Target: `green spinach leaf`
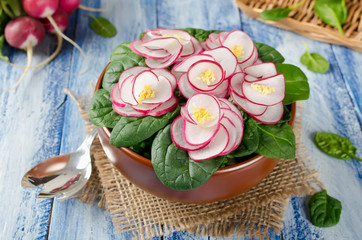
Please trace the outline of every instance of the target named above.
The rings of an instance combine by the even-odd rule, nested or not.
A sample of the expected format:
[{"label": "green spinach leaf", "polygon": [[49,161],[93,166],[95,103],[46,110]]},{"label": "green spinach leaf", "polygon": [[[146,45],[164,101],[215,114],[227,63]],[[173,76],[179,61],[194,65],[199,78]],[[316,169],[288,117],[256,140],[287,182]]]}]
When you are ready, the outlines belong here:
[{"label": "green spinach leaf", "polygon": [[134,59],[130,57],[123,56],[115,61],[112,61],[108,66],[105,72],[102,83],[102,87],[108,91],[111,92],[113,86],[117,83],[122,72],[127,69],[136,66],[146,66],[144,59],[137,61],[137,59]]},{"label": "green spinach leaf", "polygon": [[241,157],[249,155],[253,153],[257,150],[259,143],[259,135],[255,120],[251,118],[248,119],[248,120],[244,122],[244,131],[242,141],[237,149],[230,153],[229,155],[233,156],[234,157]]},{"label": "green spinach leaf", "polygon": [[306,52],[301,56],[300,60],[302,64],[306,65],[308,69],[314,72],[321,73],[325,73],[329,68],[329,62],[323,57],[320,54],[316,53],[309,53],[307,44],[305,42],[305,48]]},{"label": "green spinach leaf", "polygon": [[323,22],[337,28],[341,36],[343,33],[342,24],[346,21],[348,13],[347,10],[345,3],[345,0],[316,0],[313,7],[314,11],[315,11],[319,18],[321,18]]},{"label": "green spinach leaf", "polygon": [[332,197],[327,194],[326,189],[324,191],[317,193],[310,199],[309,204],[310,215],[310,219],[313,225],[320,227],[330,227],[335,225],[339,222],[342,209],[342,205],[340,201]]},{"label": "green spinach leaf", "polygon": [[264,10],[264,11],[260,13],[260,17],[264,20],[277,21],[285,18],[288,17],[288,16],[290,12],[304,3],[304,1],[302,1],[288,8],[276,8],[268,10]]},{"label": "green spinach leaf", "polygon": [[149,116],[143,117],[122,117],[117,123],[113,129],[110,136],[110,141],[111,145],[119,147],[127,147],[135,145],[141,142],[150,137],[155,133],[164,127],[178,115],[179,115],[180,108],[178,105],[177,108],[170,112],[158,117]]},{"label": "green spinach leaf", "polygon": [[357,150],[353,145],[349,139],[338,135],[333,133],[323,132],[318,132],[315,136],[314,140],[316,144],[319,148],[321,150],[329,155],[339,159],[348,160],[351,158],[354,158],[360,161],[362,161],[362,159],[355,156]]},{"label": "green spinach leaf", "polygon": [[90,24],[92,30],[99,35],[103,37],[112,37],[116,35],[117,34],[117,30],[113,24],[107,19],[103,17],[99,17],[97,18],[91,14],[89,16],[93,19],[91,23]]},{"label": "green spinach leaf", "polygon": [[90,102],[90,106],[89,113],[90,121],[96,126],[103,127],[114,128],[116,124],[123,116],[120,115],[115,112],[112,107],[112,102],[110,98],[110,94],[107,90],[103,89],[98,89],[94,94]]},{"label": "green spinach leaf", "polygon": [[259,59],[263,62],[270,62],[279,63],[283,63],[285,59],[284,58],[279,52],[272,47],[268,45],[262,43],[254,42],[255,46],[256,47],[258,51]]},{"label": "green spinach leaf", "polygon": [[171,123],[159,132],[153,142],[151,154],[152,158],[151,159],[154,171],[162,183],[168,187],[175,190],[190,190],[198,187],[204,184],[223,162],[226,157],[218,157],[203,161],[194,161],[190,159],[186,151],[178,148],[173,144],[170,133]]},{"label": "green spinach leaf", "polygon": [[211,33],[219,33],[223,31],[217,30],[206,30],[194,28],[183,28],[185,29],[180,29],[182,30],[189,33],[191,35],[196,38],[199,42],[203,42],[204,41],[208,38]]},{"label": "green spinach leaf", "polygon": [[3,54],[2,50],[5,39],[5,36],[4,35],[0,35],[0,59],[5,60],[3,61],[9,62],[9,58]]},{"label": "green spinach leaf", "polygon": [[285,82],[285,97],[283,101],[283,105],[287,105],[299,100],[305,100],[309,98],[310,90],[308,80],[306,76],[303,71],[299,68],[293,65],[289,64],[276,64],[276,66],[278,73],[282,73],[284,74]]},{"label": "green spinach leaf", "polygon": [[272,158],[276,158],[289,159],[295,158],[295,136],[291,127],[288,123],[285,123],[279,126],[275,125],[256,124],[259,132],[259,145],[256,152],[266,157]]}]

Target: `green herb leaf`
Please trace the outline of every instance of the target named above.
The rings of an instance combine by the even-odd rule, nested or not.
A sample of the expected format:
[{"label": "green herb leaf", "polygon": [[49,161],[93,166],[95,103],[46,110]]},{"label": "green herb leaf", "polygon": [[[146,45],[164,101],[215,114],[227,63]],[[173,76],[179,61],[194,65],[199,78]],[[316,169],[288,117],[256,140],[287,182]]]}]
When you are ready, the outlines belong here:
[{"label": "green herb leaf", "polygon": [[96,126],[103,127],[114,128],[116,124],[123,116],[120,115],[115,112],[112,107],[112,102],[110,98],[110,94],[107,90],[103,89],[98,89],[94,94],[90,102],[90,106],[89,113],[90,121]]},{"label": "green herb leaf", "polygon": [[4,34],[4,30],[6,25],[9,21],[10,19],[6,14],[4,11],[3,12],[0,5],[0,35],[3,35]]},{"label": "green herb leaf", "polygon": [[259,145],[256,152],[266,157],[272,158],[276,158],[289,159],[295,158],[295,136],[292,129],[290,125],[286,123],[280,125],[274,125],[258,124],[256,125],[258,129],[259,133]]},{"label": "green herb leaf", "polygon": [[287,8],[273,8],[275,9],[265,10],[259,14],[261,15],[260,16],[263,20],[276,21],[283,19],[287,17],[291,11],[291,9]]},{"label": "green herb leaf", "polygon": [[112,37],[116,35],[117,34],[117,30],[113,24],[107,19],[103,17],[100,17],[96,18],[95,16],[91,15],[90,16],[93,20],[90,24],[91,27],[94,32],[101,36],[106,37]]},{"label": "green herb leaf", "polygon": [[332,197],[327,194],[326,189],[324,191],[317,193],[310,199],[309,204],[310,215],[310,219],[313,225],[320,227],[330,227],[335,225],[339,222],[342,209],[342,206],[340,201]]},{"label": "green herb leaf", "polygon": [[5,60],[3,61],[9,62],[9,58],[3,54],[2,50],[5,39],[5,37],[6,36],[2,35],[0,37],[0,59]]},{"label": "green herb leaf", "polygon": [[243,157],[249,155],[253,153],[257,150],[259,143],[259,135],[255,120],[251,118],[244,122],[244,131],[242,141],[237,149],[230,153],[229,155],[233,156],[234,157]]},{"label": "green herb leaf", "polygon": [[259,59],[263,62],[270,62],[279,63],[283,63],[285,59],[284,58],[279,52],[272,47],[268,45],[262,43],[254,42],[255,46],[256,47],[258,51]]},{"label": "green herb leaf", "polygon": [[150,116],[142,117],[122,117],[117,123],[113,129],[110,136],[110,141],[111,145],[119,147],[127,147],[135,145],[150,137],[158,131],[163,128],[179,114],[180,108],[178,105],[176,109],[161,116],[157,117]]},{"label": "green herb leaf", "polygon": [[343,35],[343,33],[342,24],[346,21],[348,13],[345,5],[345,1],[343,0],[316,0],[316,1],[313,7],[314,11],[315,11],[319,18],[321,18],[323,22],[337,28],[340,34]]},{"label": "green herb leaf", "polygon": [[203,42],[204,41],[208,38],[211,33],[219,33],[223,31],[217,30],[206,30],[194,28],[183,28],[185,29],[180,29],[182,30],[189,33],[191,35],[195,37],[199,42]]},{"label": "green herb leaf", "polygon": [[305,100],[309,98],[310,90],[308,80],[306,76],[302,70],[296,66],[289,64],[276,64],[276,66],[278,73],[282,73],[284,74],[285,82],[285,97],[282,104],[286,105],[290,104],[299,100]]},{"label": "green herb leaf", "polygon": [[348,160],[352,157],[360,161],[362,161],[362,159],[355,156],[357,150],[353,145],[349,139],[338,135],[333,133],[323,132],[318,132],[315,136],[314,140],[319,149],[329,155],[339,159]]},{"label": "green herb leaf", "polygon": [[168,187],[175,190],[190,190],[198,187],[204,184],[219,167],[225,159],[225,157],[218,157],[203,161],[194,161],[190,159],[186,151],[178,148],[173,144],[170,133],[171,123],[157,134],[152,146],[151,159],[154,171],[162,183]]},{"label": "green herb leaf", "polygon": [[127,69],[136,66],[146,66],[146,65],[143,58],[140,62],[139,62],[135,60],[130,57],[122,57],[116,61],[112,61],[108,66],[105,72],[102,83],[102,87],[108,91],[110,92],[115,84],[117,83],[122,72]]},{"label": "green herb leaf", "polygon": [[323,57],[320,54],[316,53],[309,53],[307,44],[305,42],[305,48],[306,52],[301,56],[300,60],[302,64],[306,65],[309,70],[314,72],[321,73],[325,73],[329,68],[329,62]]}]

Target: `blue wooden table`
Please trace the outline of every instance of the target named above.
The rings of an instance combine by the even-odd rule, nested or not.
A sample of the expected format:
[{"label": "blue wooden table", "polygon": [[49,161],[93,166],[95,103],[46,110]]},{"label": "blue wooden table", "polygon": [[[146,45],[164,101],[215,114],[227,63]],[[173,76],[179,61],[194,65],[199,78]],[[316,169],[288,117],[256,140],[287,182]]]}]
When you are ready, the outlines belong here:
[{"label": "blue wooden table", "polygon": [[[306,144],[321,180],[331,196],[341,200],[343,207],[340,223],[334,227],[324,229],[315,227],[307,220],[305,197],[293,197],[285,214],[284,228],[281,236],[271,232],[271,239],[362,239],[362,163],[354,159],[347,161],[337,160],[322,153],[314,145],[312,139],[316,131],[328,131],[348,137],[358,149],[357,155],[362,156],[362,136],[361,132],[362,114],[362,53],[344,47],[318,42],[293,33],[273,27],[249,18],[238,9],[233,0],[217,0],[213,1],[201,0],[83,0],[82,4],[91,7],[111,8],[110,12],[94,14],[106,17],[118,28],[118,34],[113,38],[103,38],[95,34],[89,27],[90,18],[88,12],[77,10],[70,18],[70,25],[65,33],[83,48],[88,58],[89,68],[85,74],[77,75],[83,68],[84,60],[78,51],[69,44],[65,43],[59,56],[52,62],[44,67],[30,71],[21,85],[14,91],[7,93],[0,93],[0,151],[1,155],[0,180],[0,240],[15,239],[130,239],[132,234],[114,234],[110,214],[101,208],[83,203],[75,199],[64,201],[42,200],[36,199],[36,192],[22,189],[20,185],[21,179],[25,172],[43,159],[75,150],[85,136],[83,122],[78,112],[76,104],[66,96],[63,89],[67,88],[75,91],[78,95],[90,93],[90,81],[95,82],[108,61],[112,49],[120,43],[136,39],[140,32],[157,27],[174,28],[195,27],[195,28],[228,30],[241,29],[248,33],[254,41],[262,42],[272,46],[284,55],[286,62],[299,66],[307,75],[311,89],[310,99],[304,102],[302,137]],[[331,64],[328,72],[324,74],[313,73],[300,63],[299,58],[304,52],[304,42],[308,42],[310,52],[317,52],[327,58]],[[6,89],[13,85],[23,72],[0,61],[0,89]],[[55,36],[47,36],[40,46],[35,48],[34,63],[40,62],[54,50],[56,41]],[[5,51],[13,63],[26,64],[26,54],[6,46]],[[214,239],[213,237],[192,235],[182,232],[176,232],[162,239]]]}]

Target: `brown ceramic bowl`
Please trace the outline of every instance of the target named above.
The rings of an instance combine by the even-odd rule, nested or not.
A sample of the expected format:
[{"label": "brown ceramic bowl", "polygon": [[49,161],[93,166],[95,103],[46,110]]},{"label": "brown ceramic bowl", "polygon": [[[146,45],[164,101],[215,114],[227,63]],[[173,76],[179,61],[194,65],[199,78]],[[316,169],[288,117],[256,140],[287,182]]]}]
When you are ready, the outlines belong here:
[{"label": "brown ceramic bowl", "polygon": [[[162,184],[155,174],[150,160],[134,152],[127,148],[120,148],[110,145],[110,129],[99,127],[98,130],[100,141],[107,156],[117,169],[130,181],[139,187],[152,194],[169,200],[181,202],[194,203],[203,203],[224,200],[240,194],[248,190],[257,184],[269,174],[278,163],[280,159],[273,159],[258,155],[238,164],[222,168],[216,171],[205,184],[195,189],[186,191],[179,191],[171,189]],[[96,86],[96,90],[100,89],[106,67],[99,78]],[[292,103],[292,119],[289,124],[293,125],[296,109],[296,105]]]}]

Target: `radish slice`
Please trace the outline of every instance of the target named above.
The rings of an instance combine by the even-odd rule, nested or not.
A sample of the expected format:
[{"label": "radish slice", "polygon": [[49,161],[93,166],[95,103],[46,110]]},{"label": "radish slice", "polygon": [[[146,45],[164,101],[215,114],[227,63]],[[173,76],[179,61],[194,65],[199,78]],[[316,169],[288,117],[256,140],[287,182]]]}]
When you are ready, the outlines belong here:
[{"label": "radish slice", "polygon": [[111,91],[111,94],[110,95],[112,103],[120,107],[126,107],[126,105],[122,100],[120,96],[120,93],[118,84],[119,83],[115,84]]},{"label": "radish slice", "polygon": [[203,54],[209,55],[213,57],[217,63],[218,62],[222,67],[222,68],[225,72],[225,78],[227,78],[232,75],[235,71],[237,66],[237,60],[235,56],[228,48],[224,47],[219,47],[212,50],[204,51]]},{"label": "radish slice", "polygon": [[184,120],[185,120],[191,123],[196,124],[197,124],[192,118],[187,111],[186,107],[184,106],[182,106],[180,110],[180,114]]},{"label": "radish slice", "polygon": [[182,45],[183,47],[183,49],[180,55],[180,58],[185,57],[187,57],[195,53],[195,48],[192,42],[190,41]]},{"label": "radish slice", "polygon": [[217,43],[210,40],[210,38],[208,38],[205,42],[205,43],[207,47],[207,48],[212,49],[213,49],[217,48],[221,46],[221,44],[217,44]]},{"label": "radish slice", "polygon": [[244,96],[242,92],[242,84],[244,81],[245,74],[240,72],[233,75],[230,80],[230,89],[235,92],[238,96],[243,98]]},{"label": "radish slice", "polygon": [[185,73],[183,73],[180,77],[178,81],[178,87],[180,92],[184,97],[188,99],[189,98],[196,93],[197,93],[197,91],[193,89],[188,80],[187,79],[187,74]]},{"label": "radish slice", "polygon": [[220,124],[225,127],[229,136],[229,139],[228,144],[224,150],[219,154],[221,155],[225,155],[232,151],[232,150],[237,139],[236,129],[234,124],[227,118],[224,117],[221,121]]},{"label": "radish slice", "polygon": [[247,60],[242,63],[239,63],[239,65],[241,68],[242,69],[243,69],[252,65],[255,63],[258,57],[258,53],[256,48],[255,46],[251,57]]},{"label": "radish slice", "polygon": [[165,38],[174,38],[178,40],[182,45],[187,44],[190,40],[191,42],[191,35],[186,32],[181,30],[175,29],[159,29],[159,33]]},{"label": "radish slice", "polygon": [[235,103],[246,112],[250,114],[251,115],[260,115],[264,113],[266,111],[267,107],[268,106],[260,105],[256,104],[251,102],[246,99],[239,96],[233,91],[230,91],[230,95]]},{"label": "radish slice", "polygon": [[206,45],[206,41],[200,43],[202,48],[206,50],[210,50],[209,49]]},{"label": "radish slice", "polygon": [[204,145],[208,144],[211,140],[216,134],[221,124],[217,124],[213,126],[209,127],[200,127],[199,125],[193,124],[189,122],[184,119],[184,121],[183,136],[185,140],[189,145],[194,146]]},{"label": "radish slice", "polygon": [[154,110],[160,106],[161,106],[161,103],[157,104],[152,104],[154,105],[146,104],[140,104],[131,106],[133,109],[139,112],[145,113],[149,113]]},{"label": "radish slice", "polygon": [[267,62],[269,63],[264,63],[250,66],[245,68],[244,70],[246,74],[250,75],[258,79],[260,79],[270,77],[278,74],[275,64],[272,62]]},{"label": "radish slice", "polygon": [[124,80],[131,75],[137,76],[135,75],[137,75],[141,72],[149,69],[149,68],[141,66],[134,66],[136,67],[132,67],[128,69],[127,69],[121,73],[121,74],[118,81],[119,85],[121,85]]},{"label": "radish slice", "polygon": [[263,114],[259,116],[255,116],[251,115],[251,117],[260,122],[266,124],[275,124],[279,122],[282,119],[284,111],[284,106],[282,102],[280,103],[272,106],[268,106],[267,109]]},{"label": "radish slice", "polygon": [[184,139],[183,135],[184,121],[182,117],[180,116],[178,116],[172,123],[170,131],[172,140],[175,145],[179,148],[186,150],[198,150],[204,147],[207,144],[197,146],[193,146],[188,144]]},{"label": "radish slice", "polygon": [[179,56],[181,52],[181,51],[176,54],[172,54],[169,58],[166,58],[166,60],[162,59],[158,59],[146,58],[145,62],[149,67],[158,69],[163,68],[165,68],[169,66],[175,62],[175,61]]},{"label": "radish slice", "polygon": [[222,44],[225,38],[229,33],[230,32],[221,32],[218,34],[218,38],[221,45]]},{"label": "radish slice", "polygon": [[169,54],[172,54],[181,52],[183,47],[182,46],[178,40],[174,38],[158,38],[156,39],[152,39],[141,43],[142,46],[151,48],[152,49],[156,48],[157,49],[162,49],[166,50]]},{"label": "radish slice", "polygon": [[193,45],[195,50],[194,54],[198,54],[202,52],[203,50],[203,46],[202,48],[201,44],[195,37],[191,36],[191,41]]},{"label": "radish slice", "polygon": [[115,112],[121,115],[125,116],[129,116],[140,117],[147,116],[147,113],[143,113],[135,110],[129,105],[128,105],[125,107],[121,107],[114,104],[112,104],[112,107]]},{"label": "radish slice", "polygon": [[208,145],[207,145],[203,148],[199,150],[193,151],[188,151],[189,156],[192,160],[197,161],[209,159],[217,156],[224,151],[224,150],[228,144],[229,140],[229,136],[227,131],[225,127],[224,126],[220,124],[220,128],[219,129]]},{"label": "radish slice", "polygon": [[156,74],[156,75],[160,77],[161,76],[165,77],[171,84],[173,92],[176,89],[177,85],[177,81],[176,76],[166,69],[152,69],[150,70]]},{"label": "radish slice", "polygon": [[160,59],[164,59],[170,56],[170,53],[165,50],[155,51],[156,50],[151,50],[148,48],[142,45],[142,41],[140,40],[134,40],[136,41],[132,41],[129,46],[136,54],[149,58]]},{"label": "radish slice", "polygon": [[[284,100],[285,92],[285,83],[283,74],[279,74],[274,76],[258,80],[251,83],[244,81],[242,84],[242,91],[245,98],[254,103],[268,106],[276,104]],[[265,90],[265,95],[264,93]]]},{"label": "radish slice", "polygon": [[232,103],[228,100],[223,98],[219,98],[220,103],[223,104],[220,106],[225,107],[226,104],[230,110],[231,109],[234,113],[236,113],[242,120],[243,118],[243,117],[239,109]]},{"label": "radish slice", "polygon": [[[236,139],[232,148],[231,147],[231,151],[235,150],[239,145],[242,139],[243,135],[243,120],[242,116],[240,116],[235,112],[231,110],[229,111],[224,111],[224,118],[228,119],[235,127]],[[239,113],[241,112],[239,111],[238,111]]]},{"label": "radish slice", "polygon": [[225,37],[223,41],[222,40],[222,45],[230,49],[234,54],[237,58],[238,63],[242,63],[250,59],[255,49],[254,44],[252,40],[245,32],[239,30],[235,30],[226,35]]},{"label": "radish slice", "polygon": [[[207,60],[201,60],[203,61],[199,61],[192,65],[187,73],[187,78],[189,82],[192,86],[198,90],[203,91],[209,91],[214,90],[217,86],[221,84],[224,78],[223,74],[223,70],[222,68],[218,63]],[[202,78],[205,77],[204,81],[203,82]]]},{"label": "radish slice", "polygon": [[209,55],[201,54],[197,55],[191,56],[185,59],[180,63],[174,66],[172,70],[172,71],[177,72],[187,72],[192,65],[199,61],[204,60],[214,61],[214,58]]},{"label": "radish slice", "polygon": [[177,107],[178,103],[178,100],[174,95],[170,100],[162,104],[157,108],[149,113],[148,114],[148,115],[153,116],[159,116],[169,112],[173,110]]},{"label": "radish slice", "polygon": [[122,101],[128,104],[133,105],[137,105],[138,103],[136,99],[135,99],[132,91],[135,78],[133,75],[130,75],[130,76],[123,80],[123,81],[119,87],[120,87],[120,96]]},{"label": "radish slice", "polygon": [[[220,103],[218,99],[212,95],[207,94],[203,93],[198,93],[189,98],[189,99],[186,105],[186,108],[188,113],[191,117],[197,124],[198,126],[206,128],[209,127],[214,126],[218,124],[222,116],[222,113],[220,109]],[[209,116],[213,118],[213,119],[208,120],[204,119],[204,123],[200,123],[196,118],[194,114],[195,109],[201,109],[199,108],[205,109],[209,112]]]},{"label": "radish slice", "polygon": [[260,60],[262,59],[257,58],[256,62],[253,64],[259,64],[264,63]]}]

